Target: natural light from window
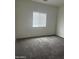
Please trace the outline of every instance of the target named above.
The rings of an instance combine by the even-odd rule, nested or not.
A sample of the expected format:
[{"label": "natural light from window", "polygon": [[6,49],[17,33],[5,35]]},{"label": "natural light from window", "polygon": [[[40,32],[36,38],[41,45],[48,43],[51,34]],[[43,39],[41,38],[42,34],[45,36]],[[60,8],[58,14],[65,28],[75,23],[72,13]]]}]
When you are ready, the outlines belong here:
[{"label": "natural light from window", "polygon": [[47,14],[46,13],[34,12],[33,13],[33,23],[32,27],[46,27],[46,22]]}]

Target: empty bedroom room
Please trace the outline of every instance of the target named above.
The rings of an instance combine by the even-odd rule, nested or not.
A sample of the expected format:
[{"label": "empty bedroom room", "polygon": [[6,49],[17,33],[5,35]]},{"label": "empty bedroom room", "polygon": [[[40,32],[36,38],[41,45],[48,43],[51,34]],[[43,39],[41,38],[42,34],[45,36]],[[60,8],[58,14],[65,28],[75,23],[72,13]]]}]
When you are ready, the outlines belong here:
[{"label": "empty bedroom room", "polygon": [[15,34],[16,38],[15,45],[15,59],[64,59],[64,0],[15,0]]}]

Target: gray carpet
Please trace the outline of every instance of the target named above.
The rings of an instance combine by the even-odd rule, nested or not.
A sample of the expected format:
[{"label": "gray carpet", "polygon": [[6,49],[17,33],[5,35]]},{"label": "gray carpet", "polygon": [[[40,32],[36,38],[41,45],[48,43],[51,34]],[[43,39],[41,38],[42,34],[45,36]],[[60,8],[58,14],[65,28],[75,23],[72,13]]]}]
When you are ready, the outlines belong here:
[{"label": "gray carpet", "polygon": [[22,39],[18,40],[20,39],[16,40],[15,48],[15,52],[16,58],[14,59],[64,59],[64,39],[57,36],[47,36],[49,37],[44,37],[34,38],[26,39],[20,40]]}]

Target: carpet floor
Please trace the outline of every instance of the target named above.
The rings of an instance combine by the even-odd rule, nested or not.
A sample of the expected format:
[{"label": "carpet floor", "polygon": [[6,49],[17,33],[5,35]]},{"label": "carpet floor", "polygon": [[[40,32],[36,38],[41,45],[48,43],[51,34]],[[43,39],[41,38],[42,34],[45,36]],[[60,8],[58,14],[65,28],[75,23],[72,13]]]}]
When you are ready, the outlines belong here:
[{"label": "carpet floor", "polygon": [[24,40],[20,39],[16,40],[15,47],[15,57],[16,55],[15,59],[64,59],[64,39],[60,37],[56,36],[49,36],[47,37],[42,37],[36,38],[22,39]]}]

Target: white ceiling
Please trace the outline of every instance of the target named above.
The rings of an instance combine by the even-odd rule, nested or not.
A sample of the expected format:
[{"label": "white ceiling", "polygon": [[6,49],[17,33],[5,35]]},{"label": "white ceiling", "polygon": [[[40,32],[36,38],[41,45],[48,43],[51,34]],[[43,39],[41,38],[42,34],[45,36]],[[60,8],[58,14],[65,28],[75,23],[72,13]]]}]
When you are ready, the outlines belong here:
[{"label": "white ceiling", "polygon": [[59,6],[64,5],[64,0],[50,0],[46,1],[40,0],[31,0],[33,1],[46,4],[55,6]]}]

